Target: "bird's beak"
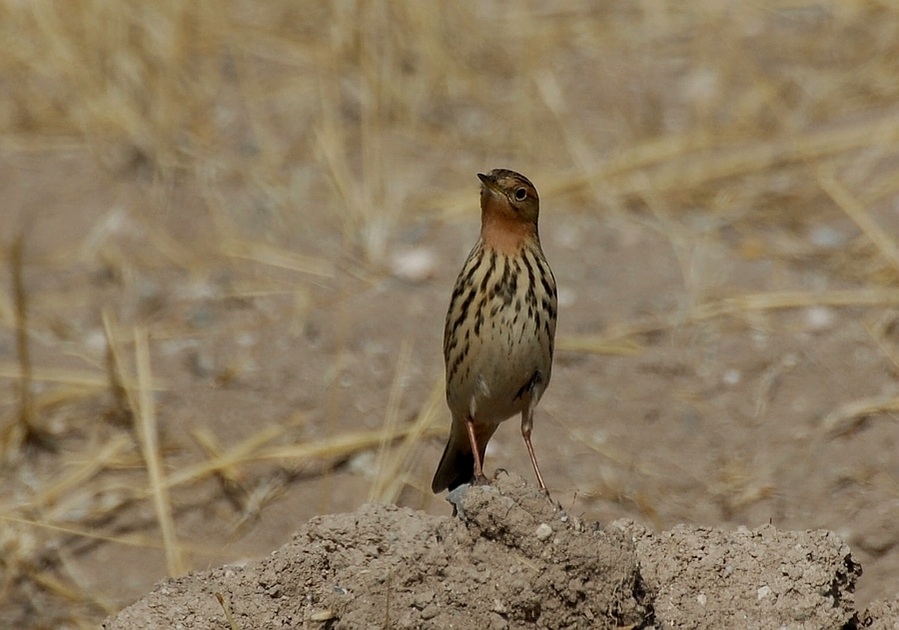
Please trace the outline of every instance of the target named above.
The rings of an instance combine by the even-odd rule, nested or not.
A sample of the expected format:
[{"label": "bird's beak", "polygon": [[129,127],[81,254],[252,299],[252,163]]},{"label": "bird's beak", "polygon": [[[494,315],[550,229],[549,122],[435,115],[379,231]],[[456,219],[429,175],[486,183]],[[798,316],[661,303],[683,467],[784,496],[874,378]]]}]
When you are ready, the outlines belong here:
[{"label": "bird's beak", "polygon": [[489,175],[478,173],[478,177],[484,186],[490,190],[498,192],[497,184],[494,179]]}]

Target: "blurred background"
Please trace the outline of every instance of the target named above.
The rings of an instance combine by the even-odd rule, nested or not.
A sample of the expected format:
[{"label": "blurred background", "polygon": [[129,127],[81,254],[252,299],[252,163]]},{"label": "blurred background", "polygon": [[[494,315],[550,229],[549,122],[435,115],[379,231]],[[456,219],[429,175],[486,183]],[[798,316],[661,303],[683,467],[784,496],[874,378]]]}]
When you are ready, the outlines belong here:
[{"label": "blurred background", "polygon": [[[660,530],[681,524],[835,530],[864,565],[858,602],[895,594],[899,580],[899,470],[895,424],[899,346],[899,7],[890,2],[711,1],[434,3],[336,0],[325,2],[34,0],[0,5],[0,626],[88,628],[140,596],[162,577],[266,555],[311,517],[381,500],[445,515],[451,508],[428,489],[450,423],[443,399],[442,327],[452,283],[478,233],[477,173],[504,166],[526,174],[542,194],[541,235],[560,287],[559,339],[553,382],[537,412],[534,442],[550,490],[567,510],[603,523],[626,517]],[[533,474],[514,419],[492,441],[485,466]]]}]

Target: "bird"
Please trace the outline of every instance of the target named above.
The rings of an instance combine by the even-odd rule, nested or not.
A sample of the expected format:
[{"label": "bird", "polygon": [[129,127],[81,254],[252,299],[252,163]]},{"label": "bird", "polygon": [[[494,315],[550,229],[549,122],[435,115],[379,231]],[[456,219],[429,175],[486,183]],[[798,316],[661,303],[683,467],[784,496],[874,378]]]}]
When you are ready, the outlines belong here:
[{"label": "bird", "polygon": [[527,177],[507,169],[495,169],[486,174],[479,173],[481,220],[480,235],[464,264],[454,286],[445,322],[443,351],[446,371],[446,397],[452,420],[451,431],[432,482],[432,492],[452,490],[464,484],[489,484],[483,470],[486,446],[500,424],[516,414],[521,414],[521,431],[540,489],[548,495],[531,440],[535,408],[550,382],[557,317],[557,291],[555,278],[543,252],[538,232],[539,200],[537,190]]}]

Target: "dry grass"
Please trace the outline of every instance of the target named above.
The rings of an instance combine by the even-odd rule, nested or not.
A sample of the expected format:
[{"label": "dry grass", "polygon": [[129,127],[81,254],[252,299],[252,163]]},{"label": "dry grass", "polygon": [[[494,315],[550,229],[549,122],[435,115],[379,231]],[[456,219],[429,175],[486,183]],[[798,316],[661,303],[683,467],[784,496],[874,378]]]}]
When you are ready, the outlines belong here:
[{"label": "dry grass", "polygon": [[[120,278],[124,294],[141,295],[141,271],[180,272],[203,280],[222,267],[237,277],[226,300],[285,294],[295,300],[299,329],[310,293],[302,286],[337,286],[345,277],[366,283],[381,274],[397,232],[423,219],[449,221],[471,210],[470,172],[503,161],[540,174],[541,192],[557,206],[583,207],[616,220],[641,222],[666,231],[678,252],[690,238],[665,228],[698,212],[750,239],[773,223],[801,228],[820,217],[846,215],[860,230],[853,244],[822,253],[838,276],[864,284],[826,292],[792,291],[715,295],[683,257],[684,281],[695,301],[671,317],[613,325],[601,333],[559,339],[563,351],[639,353],[643,335],[716,317],[741,318],[754,311],[825,305],[860,308],[898,304],[899,246],[882,213],[899,189],[899,69],[899,16],[891,3],[700,3],[654,2],[586,8],[577,2],[478,3],[362,2],[309,3],[36,1],[0,4],[0,148],[11,157],[86,149],[116,178],[145,182],[146,202],[108,214],[76,248],[79,265]],[[31,295],[23,276],[29,263],[15,232],[2,232],[9,294],[0,301],[2,336],[15,339],[18,354],[0,363],[0,417],[6,466],[0,490],[0,608],[20,607],[0,623],[17,623],[39,609],[43,624],[89,628],[118,605],[81,587],[72,557],[84,540],[164,549],[171,575],[190,568],[183,554],[204,551],[179,539],[171,494],[213,479],[246,518],[255,518],[300,469],[326,471],[362,450],[379,452],[370,498],[392,502],[411,482],[408,474],[422,440],[444,431],[435,425],[442,408],[439,383],[416,404],[404,398],[411,346],[398,352],[382,429],[336,434],[305,444],[294,438],[303,417],[277,419],[240,443],[222,444],[199,431],[200,458],[175,466],[156,425],[153,392],[174,385],[150,373],[152,346],[181,333],[153,319],[152,299],[122,314],[124,332],[105,314],[104,360],[61,343],[55,346],[85,358],[82,368],[58,366],[29,353],[30,344],[53,345],[52,320],[70,307],[53,293]],[[895,399],[865,400],[836,411],[823,424],[834,431],[857,415],[895,407]],[[110,526],[127,508],[152,504],[157,524],[128,531]],[[195,242],[164,225],[190,213],[201,215],[210,233]],[[27,446],[47,422],[59,451],[37,454]],[[7,226],[25,227],[37,206],[3,209]],[[341,254],[306,248],[311,238],[339,233]],[[788,259],[808,256],[798,239],[766,255]],[[191,189],[200,203],[182,209],[178,190]],[[216,375],[225,384],[243,369],[236,363]],[[410,424],[402,422],[402,408],[421,407]],[[259,462],[277,462],[274,473],[257,474]],[[32,261],[35,270],[54,270],[46,258]],[[94,422],[99,407],[109,422]]]}]

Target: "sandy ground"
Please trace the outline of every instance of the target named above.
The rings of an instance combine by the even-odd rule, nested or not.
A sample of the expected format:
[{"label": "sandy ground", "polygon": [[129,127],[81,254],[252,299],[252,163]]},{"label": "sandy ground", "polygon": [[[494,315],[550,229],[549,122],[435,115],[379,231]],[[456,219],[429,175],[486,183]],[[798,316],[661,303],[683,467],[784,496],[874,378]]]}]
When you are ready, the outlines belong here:
[{"label": "sandy ground", "polygon": [[[427,490],[448,422],[441,400],[439,341],[444,297],[455,271],[447,264],[419,283],[391,275],[375,282],[350,278],[308,282],[308,306],[291,291],[285,296],[231,296],[233,277],[254,273],[239,264],[230,272],[212,271],[199,288],[187,273],[155,271],[125,301],[102,273],[73,269],[66,275],[28,272],[30,287],[47,287],[54,301],[33,306],[37,321],[59,326],[70,335],[99,335],[102,307],[142,313],[163,325],[151,338],[153,376],[160,384],[155,407],[168,475],[182,479],[169,493],[181,566],[197,568],[268,555],[316,514],[336,513],[337,524],[373,518],[367,529],[381,532],[380,519],[407,518],[411,532],[391,521],[391,531],[429,549],[439,528],[451,528],[448,504]],[[842,578],[834,619],[863,613],[869,602],[894,595],[893,523],[888,465],[894,455],[892,423],[877,417],[837,434],[826,431],[826,414],[853,400],[846,391],[881,393],[893,380],[866,332],[867,321],[856,309],[819,307],[752,314],[755,326],[718,317],[645,334],[617,356],[560,348],[553,384],[539,409],[535,441],[553,495],[575,518],[607,525],[624,516],[659,532],[686,522],[722,530],[673,530],[656,541],[681,536],[691,545],[717,545],[704,560],[741,553],[746,539],[772,537],[774,547],[754,570],[780,572],[784,547],[800,535],[799,545],[832,545],[828,552],[848,557],[843,539],[865,575]],[[88,518],[110,541],[74,536],[68,554],[82,586],[124,605],[146,591],[167,572],[167,555],[140,533],[157,531],[158,517],[151,501],[128,494],[149,483],[140,456],[117,440],[130,430],[115,419],[115,398],[101,391],[64,409],[89,421],[80,432],[53,435],[66,449],[29,448],[18,470],[35,475],[62,459],[66,464],[50,504],[60,520]],[[665,263],[664,236],[575,214],[559,226],[548,209],[544,234],[566,301],[559,339],[569,339],[598,325],[592,315],[600,305],[609,321],[641,320],[648,306],[676,303],[673,256]],[[513,419],[498,433],[487,456],[488,470],[503,467],[529,475],[530,465]],[[441,241],[423,229],[425,244],[440,260],[459,258],[474,229],[462,224]],[[412,440],[381,444],[385,410],[393,407],[399,428],[424,417],[428,425]],[[423,512],[356,508],[393,491],[394,502]],[[659,565],[655,579],[658,594],[678,587],[666,581],[686,570]],[[79,471],[105,457],[103,481],[79,482]],[[29,606],[4,608],[11,624],[41,616]],[[634,572],[634,550],[624,545],[614,571]],[[33,360],[45,366],[60,361],[37,338]],[[757,264],[733,257],[727,266],[745,272]],[[181,582],[185,597],[194,597],[195,579]],[[206,601],[207,618],[221,620],[221,611]],[[30,602],[42,602],[47,595],[31,586]],[[799,283],[810,272],[784,268]],[[810,528],[826,528],[836,533],[792,534]],[[298,603],[290,615],[321,608]],[[202,447],[202,429],[214,436],[211,447]],[[363,552],[349,574],[372,560]],[[93,352],[97,366],[104,364],[101,344]],[[627,623],[658,619],[634,613]],[[446,611],[463,600],[439,599]],[[274,572],[268,561],[250,566]],[[295,545],[286,557],[299,563]],[[545,627],[559,627],[547,612]],[[836,575],[832,557],[824,569]],[[92,169],[70,161],[71,170]],[[140,258],[140,244],[128,254]]]},{"label": "sandy ground", "polygon": [[[593,535],[609,544],[609,574],[645,582],[644,596],[630,582],[620,603],[589,603],[594,618],[625,625],[669,622],[660,594],[696,599],[660,560],[636,569],[654,550],[705,545],[738,558],[744,545],[767,545],[759,575],[769,575],[790,540],[818,551],[789,563],[836,576],[834,558],[852,557],[831,604],[808,614],[833,614],[817,628],[895,618],[890,603],[899,591],[899,462],[895,415],[899,405],[899,215],[897,211],[899,15],[883,4],[727,7],[720,3],[642,3],[640,8],[584,8],[578,3],[530,2],[501,11],[451,3],[426,11],[417,3],[325,4],[300,16],[289,2],[251,11],[238,1],[214,17],[203,3],[150,11],[129,4],[49,5],[44,14],[13,3],[0,6],[0,85],[11,97],[1,102],[0,307],[0,627],[92,627],[157,588],[185,594],[212,575],[231,590],[235,615],[252,601],[246,570],[275,572],[271,550],[294,572],[312,567],[289,546],[335,523],[388,523],[418,553],[466,553],[490,540],[428,489],[450,423],[442,397],[441,333],[452,283],[477,233],[477,172],[505,166],[527,174],[542,195],[541,236],[561,292],[554,378],[537,411],[533,440],[548,486],[573,524],[558,529],[565,554]],[[530,463],[513,419],[492,440],[485,464],[530,478]],[[444,593],[417,572],[443,614],[461,602],[516,626],[526,607],[471,601],[464,583]],[[354,614],[352,602],[316,590],[314,602],[291,602],[293,615]],[[334,582],[352,567],[390,568],[400,555],[362,550],[326,575]],[[409,584],[357,582],[373,596],[415,597]],[[584,584],[554,594],[576,599],[551,613],[575,616],[588,599]],[[221,623],[222,607],[205,597],[202,614]],[[547,568],[545,598],[562,579]],[[528,539],[528,561],[537,567],[540,546]],[[521,523],[551,519],[528,508]],[[405,612],[420,615],[430,604],[422,598]],[[510,563],[507,539],[495,551]],[[442,547],[427,536],[444,531]]]}]

